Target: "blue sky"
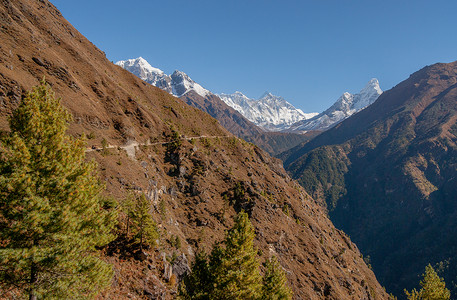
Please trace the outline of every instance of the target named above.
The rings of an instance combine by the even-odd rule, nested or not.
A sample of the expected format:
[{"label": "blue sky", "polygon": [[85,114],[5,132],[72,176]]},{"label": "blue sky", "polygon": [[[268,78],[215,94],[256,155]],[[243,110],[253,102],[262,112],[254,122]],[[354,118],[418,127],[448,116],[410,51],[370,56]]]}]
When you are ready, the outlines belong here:
[{"label": "blue sky", "polygon": [[176,69],[183,71],[204,87],[216,93],[231,93],[237,90],[252,98],[258,98],[266,91],[281,96],[305,112],[322,111],[332,104],[344,92],[358,92],[373,77],[378,78],[382,89],[389,89],[422,67],[438,62],[449,62],[457,60],[457,1],[429,0],[401,1],[381,0],[306,0],[296,1],[246,0],[242,1],[196,0],[132,0],[128,1],[112,0],[50,0],[67,19],[84,35],[107,54],[108,59],[115,61],[142,56],[152,65],[170,74]]}]

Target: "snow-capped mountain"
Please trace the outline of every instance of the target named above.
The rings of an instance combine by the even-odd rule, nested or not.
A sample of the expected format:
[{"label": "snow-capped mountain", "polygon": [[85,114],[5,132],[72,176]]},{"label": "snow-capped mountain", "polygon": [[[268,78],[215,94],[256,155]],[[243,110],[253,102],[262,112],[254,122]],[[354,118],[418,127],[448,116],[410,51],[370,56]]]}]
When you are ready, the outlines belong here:
[{"label": "snow-capped mountain", "polygon": [[329,108],[311,119],[300,121],[290,126],[289,131],[297,132],[298,131],[321,130],[325,130],[336,125],[353,114],[363,109],[374,102],[382,93],[379,83],[377,79],[371,79],[363,89],[358,94],[353,94],[346,92]]},{"label": "snow-capped mountain", "polygon": [[179,71],[175,71],[171,76],[171,80],[172,94],[178,97],[182,96],[190,91],[194,91],[201,96],[205,97],[213,93],[205,89],[200,85],[191,79],[188,75],[183,72]]},{"label": "snow-capped mountain", "polygon": [[377,79],[370,80],[366,86],[357,94],[344,93],[330,108],[320,114],[316,113],[305,113],[301,110],[296,108],[284,99],[267,92],[258,100],[249,98],[240,92],[236,92],[232,94],[224,94],[216,95],[207,90],[193,80],[186,74],[180,71],[175,71],[170,75],[165,74],[162,70],[151,66],[144,58],[140,57],[135,59],[130,59],[123,61],[118,61],[116,64],[129,71],[143,80],[176,96],[181,97],[191,91],[193,91],[204,98],[212,95],[217,96],[229,106],[236,110],[250,121],[266,130],[273,131],[277,131],[300,132],[312,130],[325,130],[335,125],[374,102],[382,92]]},{"label": "snow-capped mountain", "polygon": [[219,97],[227,104],[239,112],[250,121],[259,126],[271,131],[279,131],[287,129],[293,124],[299,121],[311,118],[318,113],[305,113],[299,109],[296,108],[281,97],[279,97],[267,92],[258,100],[252,99],[237,91],[232,94],[220,94]]},{"label": "snow-capped mountain", "polygon": [[130,59],[116,62],[116,65],[118,65],[135,75],[141,79],[153,85],[163,89],[171,93],[172,91],[171,84],[171,80],[170,76],[166,75],[163,71],[157,68],[152,67],[146,60],[141,57],[134,59]]},{"label": "snow-capped mountain", "polygon": [[116,62],[116,65],[120,66],[143,80],[172,94],[178,97],[182,96],[190,91],[194,91],[202,97],[212,94],[212,93],[205,89],[200,85],[194,81],[185,73],[177,70],[171,75],[167,75],[160,69],[152,67],[146,60],[141,57],[134,59],[130,59]]},{"label": "snow-capped mountain", "polygon": [[[236,110],[253,123],[267,130],[276,131],[285,130],[298,121],[308,119],[318,114],[312,113],[307,114],[300,110],[294,107],[283,98],[266,93],[258,100],[251,99],[239,92],[230,95],[226,94],[217,95],[228,105]],[[144,58],[140,57],[135,59],[130,59],[116,62],[116,64],[129,71],[143,80],[176,96],[181,97],[190,91],[194,91],[200,96],[204,97],[215,95],[194,81],[186,74],[180,71],[175,71],[172,75],[167,75],[161,70],[151,66]]]}]

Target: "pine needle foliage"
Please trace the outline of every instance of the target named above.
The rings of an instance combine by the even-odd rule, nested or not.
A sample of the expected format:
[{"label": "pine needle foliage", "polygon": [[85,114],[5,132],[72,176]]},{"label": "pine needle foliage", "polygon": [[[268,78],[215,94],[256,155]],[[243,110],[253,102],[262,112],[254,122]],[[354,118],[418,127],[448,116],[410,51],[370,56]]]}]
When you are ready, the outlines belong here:
[{"label": "pine needle foliage", "polygon": [[255,236],[254,229],[246,212],[242,211],[236,217],[234,225],[228,232],[224,242],[225,249],[215,247],[211,256],[211,265],[214,265],[215,287],[213,293],[214,299],[256,299],[260,296],[262,280],[259,271],[259,261],[257,257],[258,252],[253,243]]},{"label": "pine needle foliage", "polygon": [[292,299],[292,292],[288,286],[285,274],[276,257],[267,261],[265,275],[262,280],[259,271],[260,264],[257,255],[258,251],[253,244],[255,236],[254,229],[246,213],[242,210],[236,217],[234,226],[229,230],[224,241],[219,245],[214,246],[209,258],[203,253],[198,253],[191,267],[191,272],[183,281],[180,288],[178,299],[238,299],[287,300]]},{"label": "pine needle foliage", "polygon": [[151,215],[150,208],[150,203],[144,194],[142,194],[137,198],[134,209],[132,213],[132,218],[133,228],[135,241],[140,244],[140,250],[142,250],[144,245],[151,246],[155,245],[156,241],[159,237],[159,233],[156,224],[153,219]]},{"label": "pine needle foliage", "polygon": [[202,253],[196,259],[192,268],[192,272],[184,282],[184,287],[181,291],[180,299],[260,299],[261,294],[262,280],[259,271],[259,261],[257,257],[257,250],[254,246],[253,241],[255,237],[254,229],[246,213],[242,211],[236,217],[234,226],[229,230],[223,243],[225,247],[218,245],[214,246],[208,261]]},{"label": "pine needle foliage", "polygon": [[134,195],[130,193],[129,193],[127,197],[120,202],[121,210],[123,214],[120,215],[124,217],[122,222],[118,222],[120,226],[123,222],[125,226],[123,234],[128,239],[130,238],[130,234],[132,225],[132,220],[134,217],[135,206],[135,202],[136,200]]},{"label": "pine needle foliage", "polygon": [[439,277],[431,265],[426,266],[425,272],[423,275],[423,280],[419,281],[422,288],[418,292],[415,288],[410,294],[406,289],[405,293],[408,299],[409,300],[446,300],[450,299],[450,291],[445,287],[445,283],[443,279]]},{"label": "pine needle foliage", "polygon": [[203,252],[199,252],[196,256],[194,261],[191,267],[192,272],[187,276],[186,276],[181,284],[180,289],[179,295],[178,299],[185,300],[201,300],[210,299],[210,295],[212,291],[214,280],[208,261],[207,255]]},{"label": "pine needle foliage", "polygon": [[265,274],[263,278],[262,295],[262,299],[267,300],[288,300],[292,299],[292,293],[287,283],[287,279],[284,271],[281,266],[276,257],[273,257],[268,260],[265,265],[266,269]]},{"label": "pine needle foliage", "polygon": [[85,299],[91,297],[110,283],[113,274],[111,266],[99,259],[95,247],[107,244],[113,237],[111,233],[116,215],[105,210],[100,206],[100,192],[104,189],[98,179],[95,162],[85,162],[85,149],[83,140],[72,138],[66,134],[67,126],[72,117],[61,105],[51,88],[43,80],[39,86],[33,88],[22,100],[19,106],[13,113],[9,121],[11,132],[2,137],[0,143],[0,288],[6,289],[13,287],[29,295],[29,299]]}]

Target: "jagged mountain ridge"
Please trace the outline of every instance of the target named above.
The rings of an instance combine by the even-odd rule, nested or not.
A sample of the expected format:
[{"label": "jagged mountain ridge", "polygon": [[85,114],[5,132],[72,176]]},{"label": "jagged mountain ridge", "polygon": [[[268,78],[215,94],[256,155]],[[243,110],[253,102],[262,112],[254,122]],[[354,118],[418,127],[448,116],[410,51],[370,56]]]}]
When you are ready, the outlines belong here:
[{"label": "jagged mountain ridge", "polygon": [[135,59],[130,59],[116,62],[116,64],[131,72],[145,81],[166,91],[178,97],[182,97],[189,92],[193,91],[204,98],[213,95],[217,96],[228,105],[233,108],[254,124],[264,129],[274,131],[280,131],[286,129],[291,125],[297,121],[312,117],[315,113],[306,114],[294,107],[284,99],[266,92],[259,100],[249,99],[240,92],[232,94],[215,94],[209,91],[194,81],[186,74],[180,71],[175,71],[172,75],[168,76],[162,70],[152,67],[144,58],[140,57]]},{"label": "jagged mountain ridge", "polygon": [[353,94],[346,92],[329,108],[323,112],[309,119],[297,122],[295,124],[291,125],[288,131],[295,132],[314,130],[326,130],[334,126],[354,114],[365,108],[375,102],[376,100],[382,92],[377,79],[371,79],[359,93]]},{"label": "jagged mountain ridge", "polygon": [[[101,252],[102,258],[113,264],[116,274],[112,286],[99,296],[106,299],[157,298],[171,299],[176,293],[176,287],[170,277],[173,273],[179,281],[182,276],[177,267],[185,267],[198,249],[207,249],[215,242],[222,240],[225,230],[231,226],[236,207],[228,204],[223,195],[233,197],[233,189],[238,183],[253,202],[239,204],[250,210],[252,222],[257,231],[256,244],[266,256],[276,254],[286,271],[296,299],[387,299],[387,295],[361,258],[358,249],[345,234],[335,229],[323,210],[287,176],[280,163],[258,148],[234,137],[207,114],[188,105],[164,91],[150,85],[107,60],[105,55],[69,24],[49,1],[15,0],[0,3],[0,97],[0,129],[8,130],[7,119],[24,94],[44,76],[74,118],[68,132],[76,137],[86,132],[88,139],[88,159],[95,159],[99,164],[100,179],[106,183],[107,193],[120,200],[129,193],[145,193],[150,201],[153,216],[160,227],[162,236],[158,248],[147,250],[146,259],[135,260],[132,255],[121,255],[122,251],[114,246]],[[172,137],[172,129],[180,131],[182,142],[181,149],[170,158],[165,143]],[[91,146],[101,148],[103,141],[113,146],[103,150],[94,150]],[[178,236],[182,245],[178,247],[171,244]],[[128,153],[122,151],[124,145],[130,145]],[[173,253],[179,257],[171,264]],[[288,214],[284,213],[286,205]]]},{"label": "jagged mountain ridge", "polygon": [[305,113],[301,110],[296,108],[283,98],[266,92],[257,100],[249,98],[239,91],[232,94],[221,94],[217,95],[209,91],[194,81],[184,72],[176,71],[171,75],[167,75],[161,70],[151,66],[143,57],[116,62],[116,64],[131,72],[145,81],[176,96],[181,97],[192,91],[204,98],[210,96],[216,96],[251,122],[267,131],[279,131],[293,133],[301,133],[309,131],[323,131],[329,129],[353,114],[363,109],[374,102],[382,92],[377,79],[371,79],[359,93],[353,94],[346,92],[329,108],[321,113]]},{"label": "jagged mountain ridge", "polygon": [[157,68],[152,67],[146,60],[140,57],[136,59],[129,59],[124,61],[120,61],[116,62],[116,65],[120,66],[143,80],[153,85],[162,88],[160,89],[166,90],[170,93],[172,93],[171,84],[171,77],[167,75],[161,70]]},{"label": "jagged mountain ridge", "polygon": [[176,70],[170,75],[166,75],[162,70],[152,67],[146,60],[141,57],[134,59],[130,59],[116,62],[116,65],[120,66],[152,85],[160,88],[178,97],[181,97],[191,91],[195,91],[199,96],[205,97],[212,94],[190,78],[188,75],[183,72]]},{"label": "jagged mountain ridge", "polygon": [[237,111],[225,103],[216,95],[203,88],[184,73],[176,70],[171,76],[165,75],[162,70],[152,67],[147,61],[140,57],[136,59],[131,59],[115,63],[124,68],[145,81],[166,91],[174,95],[179,97],[188,104],[204,111],[208,113],[219,121],[221,125],[235,135],[255,144],[261,147],[272,155],[276,155],[310,139],[317,133],[312,132],[306,135],[290,133],[277,133],[267,132],[250,121]]},{"label": "jagged mountain ridge", "polygon": [[299,109],[296,108],[282,97],[276,96],[266,91],[264,95],[257,100],[249,98],[240,92],[238,91],[232,94],[219,94],[219,96],[225,103],[241,113],[242,115],[255,124],[267,130],[274,131],[282,131],[288,129],[293,124],[299,121],[311,118],[318,113],[305,113]]},{"label": "jagged mountain ridge", "polygon": [[[409,290],[417,286],[417,280],[427,264],[433,265],[442,262],[442,274],[448,283],[453,282],[457,275],[456,239],[454,233],[457,217],[457,203],[454,196],[457,192],[455,175],[457,171],[457,87],[457,62],[446,64],[437,64],[423,68],[390,90],[383,93],[373,104],[322,134],[303,146],[288,151],[283,157],[286,168],[313,196],[324,200],[337,227],[348,233],[360,247],[363,253],[371,257],[371,263],[382,284],[399,296],[403,294],[404,287]],[[457,291],[452,284],[448,284],[454,296]]]}]

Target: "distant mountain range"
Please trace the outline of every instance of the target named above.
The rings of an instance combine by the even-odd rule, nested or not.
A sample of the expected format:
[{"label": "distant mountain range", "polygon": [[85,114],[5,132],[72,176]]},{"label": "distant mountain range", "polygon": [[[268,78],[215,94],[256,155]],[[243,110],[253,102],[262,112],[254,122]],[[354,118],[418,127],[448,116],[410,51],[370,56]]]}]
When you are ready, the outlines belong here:
[{"label": "distant mountain range", "polygon": [[296,108],[283,98],[267,92],[257,100],[248,97],[238,91],[232,94],[215,94],[204,88],[183,72],[177,70],[170,75],[166,75],[163,71],[150,65],[144,58],[140,58],[118,61],[116,64],[129,71],[143,80],[176,96],[181,97],[192,91],[204,98],[208,96],[217,96],[229,106],[237,111],[248,120],[265,130],[299,133],[310,131],[323,131],[328,129],[374,102],[382,92],[377,79],[373,79],[357,94],[344,93],[330,108],[319,114],[314,112],[306,113]]},{"label": "distant mountain range", "polygon": [[228,105],[240,113],[247,119],[263,129],[270,131],[279,131],[287,129],[293,124],[298,121],[304,120],[318,114],[316,113],[306,114],[289,103],[284,99],[266,92],[259,100],[251,99],[239,92],[232,94],[224,94],[218,95],[209,91],[194,81],[186,74],[180,71],[174,71],[171,75],[167,75],[161,70],[151,66],[143,57],[119,61],[116,64],[129,71],[143,80],[176,96],[181,97],[192,91],[203,97],[212,95],[217,96]]},{"label": "distant mountain range", "polygon": [[[184,73],[176,70],[172,75],[166,75],[162,70],[152,67],[147,61],[140,57],[136,59],[131,59],[115,63],[122,67],[145,81],[166,91],[171,94],[180,98],[185,102],[190,105],[206,112],[219,121],[221,125],[234,134],[244,139],[257,145],[268,152],[272,155],[276,155],[310,139],[318,133],[310,132],[305,135],[303,134],[280,132],[271,132],[262,127],[258,126],[249,120],[239,112],[222,101],[219,96],[205,89]],[[275,111],[282,111],[278,107]],[[286,105],[292,106],[286,102]]]},{"label": "distant mountain range", "polygon": [[296,108],[283,98],[272,94],[266,91],[263,96],[257,100],[249,98],[240,92],[238,91],[232,94],[220,94],[219,97],[228,105],[240,112],[242,115],[255,124],[267,130],[274,131],[282,131],[287,129],[294,123],[311,118],[319,113],[305,113],[301,110]]},{"label": "distant mountain range", "polygon": [[299,121],[291,126],[288,130],[293,132],[315,130],[326,130],[334,126],[355,113],[365,108],[376,101],[378,97],[382,94],[382,92],[377,79],[371,79],[363,89],[358,94],[353,94],[346,92],[328,109],[310,119]]}]

